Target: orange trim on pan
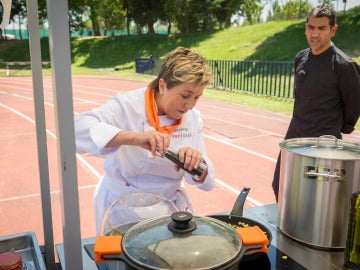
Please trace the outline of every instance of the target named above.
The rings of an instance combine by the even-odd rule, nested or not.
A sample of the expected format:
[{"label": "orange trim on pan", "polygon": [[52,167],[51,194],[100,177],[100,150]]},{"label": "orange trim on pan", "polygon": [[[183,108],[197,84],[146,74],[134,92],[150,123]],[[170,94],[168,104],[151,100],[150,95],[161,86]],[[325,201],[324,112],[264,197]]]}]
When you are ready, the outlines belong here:
[{"label": "orange trim on pan", "polygon": [[101,236],[97,237],[94,248],[95,259],[95,263],[97,264],[103,262],[108,261],[110,260],[104,260],[102,256],[105,255],[110,255],[121,254],[122,250],[121,251],[121,246],[122,236],[116,235],[118,236]]}]

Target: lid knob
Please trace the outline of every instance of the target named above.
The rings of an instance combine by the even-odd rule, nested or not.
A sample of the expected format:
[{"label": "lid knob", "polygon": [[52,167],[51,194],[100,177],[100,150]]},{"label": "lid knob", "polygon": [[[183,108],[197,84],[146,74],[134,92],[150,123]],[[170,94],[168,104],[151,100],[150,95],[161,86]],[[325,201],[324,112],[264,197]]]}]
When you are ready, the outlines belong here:
[{"label": "lid knob", "polygon": [[187,233],[195,230],[196,228],[196,224],[192,221],[190,220],[194,217],[191,213],[183,211],[179,211],[181,212],[176,212],[171,215],[172,220],[168,225],[169,230],[175,233]]}]

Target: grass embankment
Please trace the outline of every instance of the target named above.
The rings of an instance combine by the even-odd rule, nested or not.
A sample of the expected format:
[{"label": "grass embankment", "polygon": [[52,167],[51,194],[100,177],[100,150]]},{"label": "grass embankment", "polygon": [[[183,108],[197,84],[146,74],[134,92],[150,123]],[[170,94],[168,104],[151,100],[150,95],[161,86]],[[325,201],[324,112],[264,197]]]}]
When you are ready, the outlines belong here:
[{"label": "grass embankment", "polygon": [[[125,77],[143,81],[150,81],[153,77],[140,75],[135,73],[135,58],[152,56],[159,58],[169,51],[178,46],[183,46],[191,48],[203,55],[208,59],[231,60],[257,60],[280,61],[292,61],[296,53],[307,46],[304,34],[305,20],[297,21],[279,21],[231,28],[223,30],[188,35],[154,36],[130,36],[71,39],[72,67],[73,75],[94,74],[109,75]],[[238,92],[210,90],[204,94],[208,97],[259,108],[277,113],[290,115],[292,111],[292,100],[281,99],[272,97],[263,97]],[[339,30],[333,40],[336,45],[348,54],[360,64],[360,6],[344,15],[338,17]],[[19,41],[1,41],[0,46],[0,62],[7,61],[30,61],[29,45],[27,39]],[[41,39],[43,61],[48,61],[50,57],[48,39]],[[25,70],[17,73],[23,75],[30,75],[30,71]],[[44,75],[50,74],[50,70],[44,69]]]}]

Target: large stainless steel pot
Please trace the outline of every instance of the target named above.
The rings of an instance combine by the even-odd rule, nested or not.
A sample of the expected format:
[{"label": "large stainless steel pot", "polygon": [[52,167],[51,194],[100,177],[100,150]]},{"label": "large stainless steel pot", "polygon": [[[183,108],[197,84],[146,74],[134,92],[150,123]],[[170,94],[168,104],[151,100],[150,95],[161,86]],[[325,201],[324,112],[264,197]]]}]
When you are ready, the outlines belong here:
[{"label": "large stainless steel pot", "polygon": [[329,249],[345,249],[350,198],[353,192],[360,190],[360,144],[342,140],[327,135],[317,138],[301,138],[285,140],[280,143],[281,151],[281,161],[279,195],[278,205],[279,209],[278,224],[280,230],[289,237],[314,247]]}]

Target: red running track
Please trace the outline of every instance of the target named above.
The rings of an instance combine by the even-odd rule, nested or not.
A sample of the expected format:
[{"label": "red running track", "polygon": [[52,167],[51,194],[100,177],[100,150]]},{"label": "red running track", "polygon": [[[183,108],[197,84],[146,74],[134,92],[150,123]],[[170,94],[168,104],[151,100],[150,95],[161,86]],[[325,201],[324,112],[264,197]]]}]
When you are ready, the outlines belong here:
[{"label": "red running track", "polygon": [[[274,167],[279,150],[278,144],[283,138],[289,122],[289,117],[242,106],[213,100],[202,97],[196,107],[201,111],[204,122],[204,134],[208,154],[214,163],[217,181],[215,189],[209,192],[202,191],[191,186],[187,186],[197,215],[205,215],[231,210],[238,193],[244,186],[251,188],[245,207],[275,203],[271,184]],[[0,235],[31,231],[35,232],[40,245],[44,244],[43,234],[39,174],[38,169],[32,81],[32,77],[0,77],[0,144],[2,152],[0,164]],[[126,91],[145,86],[145,83],[115,77],[101,76],[75,76],[72,78],[74,113],[79,113],[100,105],[108,100],[118,91]],[[46,117],[47,139],[52,207],[54,238],[55,243],[62,243],[61,203],[60,202],[54,106],[51,77],[43,77]],[[77,164],[81,228],[82,238],[94,237],[95,233],[93,213],[93,195],[95,187],[102,175],[102,159],[83,155],[78,157]],[[359,141],[360,134],[358,132],[343,138],[352,141]]]}]

